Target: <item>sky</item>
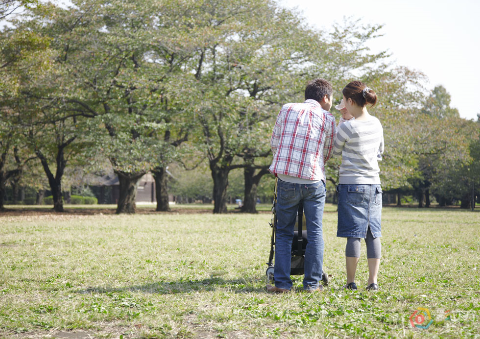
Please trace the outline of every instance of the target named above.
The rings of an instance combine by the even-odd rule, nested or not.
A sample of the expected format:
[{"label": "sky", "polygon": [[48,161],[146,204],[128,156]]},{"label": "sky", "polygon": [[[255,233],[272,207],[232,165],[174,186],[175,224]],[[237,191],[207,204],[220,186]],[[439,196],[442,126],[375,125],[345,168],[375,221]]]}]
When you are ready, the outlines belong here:
[{"label": "sky", "polygon": [[278,0],[279,4],[290,8],[297,7],[310,25],[329,31],[333,23],[342,23],[345,18],[361,19],[364,24],[384,24],[382,31],[384,35],[369,45],[373,51],[388,50],[394,63],[424,73],[430,81],[424,85],[429,91],[437,85],[443,85],[452,97],[451,106],[458,109],[461,117],[476,120],[480,110],[480,72],[480,0],[339,0],[335,1],[311,0]]}]

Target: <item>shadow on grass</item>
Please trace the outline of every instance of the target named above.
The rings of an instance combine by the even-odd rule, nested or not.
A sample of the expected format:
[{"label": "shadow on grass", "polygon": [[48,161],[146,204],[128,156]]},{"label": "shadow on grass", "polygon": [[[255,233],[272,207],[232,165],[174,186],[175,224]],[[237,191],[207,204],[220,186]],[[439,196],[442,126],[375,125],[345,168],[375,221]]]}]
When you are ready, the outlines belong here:
[{"label": "shadow on grass", "polygon": [[84,294],[103,294],[125,292],[140,292],[154,294],[176,294],[198,292],[207,292],[214,291],[218,289],[229,290],[235,293],[243,293],[260,292],[265,291],[265,284],[261,287],[254,287],[258,284],[259,280],[249,281],[242,279],[225,280],[221,278],[214,277],[214,278],[199,280],[186,280],[167,282],[157,282],[148,284],[122,287],[91,287],[81,290],[75,291],[75,293]]}]

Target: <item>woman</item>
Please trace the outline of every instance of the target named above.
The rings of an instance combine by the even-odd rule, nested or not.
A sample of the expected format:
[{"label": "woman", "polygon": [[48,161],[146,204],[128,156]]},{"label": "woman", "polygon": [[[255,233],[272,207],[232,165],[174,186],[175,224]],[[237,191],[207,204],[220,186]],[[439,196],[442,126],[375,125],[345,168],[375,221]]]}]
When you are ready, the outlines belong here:
[{"label": "woman", "polygon": [[364,238],[366,243],[369,272],[367,290],[378,290],[377,277],[380,263],[381,251],[381,222],[382,194],[378,162],[381,158],[384,146],[382,125],[378,119],[370,115],[367,110],[367,105],[374,106],[377,102],[377,97],[375,92],[360,81],[352,81],[343,90],[343,102],[349,114],[355,118],[344,122],[339,125],[334,147],[334,154],[343,156],[339,174],[339,184],[337,188],[339,195],[337,237],[347,237],[346,252],[347,289],[356,290],[355,274],[360,255],[360,239]]}]

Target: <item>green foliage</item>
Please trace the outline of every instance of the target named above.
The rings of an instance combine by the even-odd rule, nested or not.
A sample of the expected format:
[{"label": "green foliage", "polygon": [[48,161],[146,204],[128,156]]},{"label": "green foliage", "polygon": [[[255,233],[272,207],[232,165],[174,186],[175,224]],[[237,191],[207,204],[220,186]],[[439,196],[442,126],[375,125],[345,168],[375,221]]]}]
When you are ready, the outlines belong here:
[{"label": "green foliage", "polygon": [[[56,7],[50,10],[49,18],[53,19],[52,24],[41,29],[56,39],[52,46],[61,53],[58,63],[68,70],[67,81],[69,85],[66,101],[77,111],[94,121],[81,131],[95,144],[89,151],[94,155],[100,150],[112,163],[114,170],[130,173],[146,171],[158,165],[168,164],[174,156],[171,143],[185,135],[187,128],[183,128],[188,119],[182,98],[188,87],[188,79],[183,78],[180,84],[177,74],[187,53],[180,50],[171,50],[170,40],[180,43],[177,31],[171,30],[168,20],[175,20],[175,9],[167,2],[132,2],[127,5],[122,1],[109,2],[105,7],[103,1],[89,2],[73,1],[73,7],[67,10]],[[152,16],[151,13],[163,13],[162,16]]]},{"label": "green foliage", "polygon": [[77,187],[72,187],[72,196],[75,195],[76,195],[84,197],[96,197],[90,188],[91,187],[85,186],[81,186]]},{"label": "green foliage", "polygon": [[169,178],[169,185],[170,191],[173,195],[196,200],[204,198],[212,199],[213,185],[211,174],[208,170],[205,165],[201,166],[194,170],[187,171],[174,164],[169,166],[169,170],[174,176],[174,178]]},{"label": "green foliage", "polygon": [[[98,200],[94,197],[89,196],[85,196],[71,195],[70,198],[70,203],[74,205],[94,205],[98,204]],[[53,204],[53,196],[49,196],[44,198],[44,202],[47,206]]]},{"label": "green foliage", "polygon": [[83,204],[87,205],[96,204],[98,203],[98,201],[95,197],[87,196],[82,196],[72,195],[70,198],[71,204],[78,204],[83,205]]},{"label": "green foliage", "polygon": [[[443,86],[438,86],[425,96],[424,75],[404,67],[392,67],[388,52],[371,53],[367,43],[382,34],[382,25],[367,25],[358,20],[348,20],[332,27],[331,31],[317,31],[305,25],[301,13],[285,9],[271,0],[203,0],[91,1],[73,0],[67,9],[51,3],[38,6],[36,1],[2,1],[0,8],[0,17],[19,4],[28,9],[18,18],[8,17],[12,26],[4,26],[0,36],[0,102],[0,148],[6,159],[2,163],[2,173],[21,168],[29,175],[21,181],[45,189],[47,179],[38,180],[39,161],[24,162],[34,155],[43,157],[51,174],[61,182],[64,169],[67,174],[69,167],[104,169],[106,158],[115,171],[131,175],[141,173],[176,162],[192,167],[206,157],[211,173],[181,174],[179,182],[170,182],[175,195],[214,198],[212,177],[232,171],[229,185],[222,190],[233,196],[241,196],[243,178],[239,167],[268,165],[271,160],[269,141],[275,118],[282,104],[302,100],[306,81],[316,77],[326,78],[334,84],[334,99],[339,102],[343,85],[354,79],[361,79],[377,92],[379,103],[369,111],[380,119],[384,128],[386,152],[381,167],[381,179],[385,189],[428,189],[438,195],[461,196],[477,179],[476,144],[479,130],[458,116],[458,111],[450,106],[451,96]],[[337,183],[340,161],[338,157],[327,164],[327,178],[333,183]],[[269,195],[274,181],[269,177],[260,183],[258,195]],[[19,162],[12,153],[14,145],[19,151]]]},{"label": "green foliage", "polygon": [[38,0],[1,0],[0,3],[0,20],[4,19],[15,12],[15,10],[16,10],[22,7],[27,8],[32,8],[32,6],[38,6],[40,5]]},{"label": "green foliage", "polygon": [[84,197],[80,196],[72,195],[70,198],[71,205],[72,204],[84,204]]},{"label": "green foliage", "polygon": [[413,128],[415,154],[418,162],[415,175],[411,176],[417,184],[413,185],[417,191],[430,189],[438,198],[450,200],[454,198],[464,200],[472,188],[474,170],[470,171],[472,161],[471,148],[479,138],[479,131],[476,123],[460,118],[457,112],[452,113],[455,109],[450,108],[450,96],[443,87],[437,86],[429,97],[422,112],[416,116]]},{"label": "green foliage", "polygon": [[426,114],[440,118],[459,117],[459,113],[457,109],[450,107],[451,100],[451,96],[443,86],[439,85],[434,88],[431,93],[426,99],[424,106],[422,110],[422,113]]}]

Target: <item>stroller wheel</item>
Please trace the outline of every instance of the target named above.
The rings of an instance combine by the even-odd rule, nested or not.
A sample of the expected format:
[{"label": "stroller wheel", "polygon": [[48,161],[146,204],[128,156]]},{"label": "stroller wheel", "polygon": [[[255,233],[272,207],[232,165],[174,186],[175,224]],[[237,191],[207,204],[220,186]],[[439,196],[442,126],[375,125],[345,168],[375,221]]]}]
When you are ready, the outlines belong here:
[{"label": "stroller wheel", "polygon": [[266,276],[268,281],[273,281],[274,279],[274,267],[272,266],[270,267],[268,267],[266,271]]},{"label": "stroller wheel", "polygon": [[324,286],[328,286],[329,280],[327,273],[324,271],[322,271],[322,282]]}]

